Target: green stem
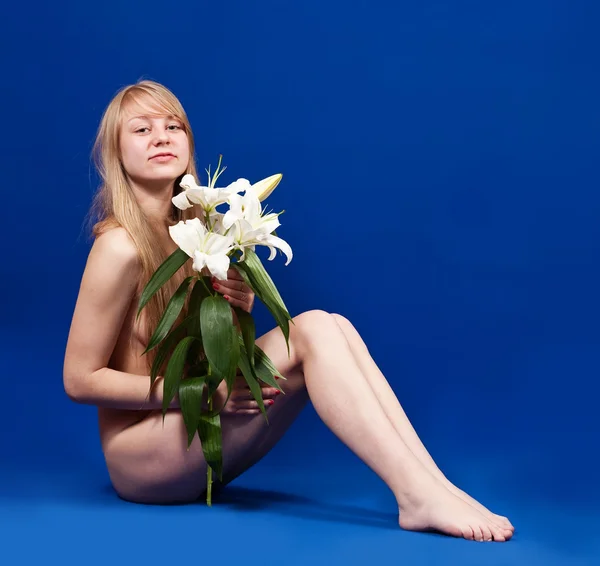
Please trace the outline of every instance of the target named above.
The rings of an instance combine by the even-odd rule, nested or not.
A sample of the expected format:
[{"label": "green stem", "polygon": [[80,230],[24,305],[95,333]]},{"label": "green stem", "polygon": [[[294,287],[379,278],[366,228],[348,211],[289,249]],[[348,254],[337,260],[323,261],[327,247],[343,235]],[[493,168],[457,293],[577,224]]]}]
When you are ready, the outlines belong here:
[{"label": "green stem", "polygon": [[[211,466],[207,463],[207,504],[210,508],[212,505],[212,470]],[[211,395],[208,401],[208,408],[209,412],[212,412],[213,406],[213,400]],[[208,375],[211,375],[211,369],[209,363],[208,371]]]},{"label": "green stem", "polygon": [[206,290],[209,295],[214,296],[217,294],[215,293],[213,293],[207,286],[204,280],[204,277],[200,274],[199,273],[198,278]]}]

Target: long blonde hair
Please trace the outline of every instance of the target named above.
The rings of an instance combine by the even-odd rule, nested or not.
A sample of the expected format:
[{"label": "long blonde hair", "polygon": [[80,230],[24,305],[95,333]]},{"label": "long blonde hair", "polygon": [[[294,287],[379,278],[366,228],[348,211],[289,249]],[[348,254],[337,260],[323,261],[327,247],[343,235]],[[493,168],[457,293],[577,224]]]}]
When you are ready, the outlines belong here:
[{"label": "long blonde hair", "polygon": [[[122,163],[120,145],[120,132],[125,106],[130,103],[144,104],[148,102],[180,120],[189,140],[190,156],[187,169],[173,184],[173,197],[182,190],[179,183],[183,174],[191,174],[198,179],[194,157],[194,140],[190,124],[182,105],[174,94],[164,86],[154,81],[144,80],[121,88],[108,105],[101,119],[93,149],[92,156],[102,183],[94,197],[90,211],[93,220],[92,234],[96,237],[115,227],[121,227],[125,229],[136,246],[141,263],[143,276],[138,289],[139,293],[155,271],[167,257],[167,250],[163,249],[159,235],[170,224],[197,216],[196,206],[182,211],[173,206],[172,219],[165,218],[163,225],[152,220],[146,216],[135,197]],[[185,277],[194,273],[188,261],[144,307],[146,322],[143,326],[147,343],[151,337],[171,296]],[[146,355],[148,368],[152,365],[156,349]]]}]

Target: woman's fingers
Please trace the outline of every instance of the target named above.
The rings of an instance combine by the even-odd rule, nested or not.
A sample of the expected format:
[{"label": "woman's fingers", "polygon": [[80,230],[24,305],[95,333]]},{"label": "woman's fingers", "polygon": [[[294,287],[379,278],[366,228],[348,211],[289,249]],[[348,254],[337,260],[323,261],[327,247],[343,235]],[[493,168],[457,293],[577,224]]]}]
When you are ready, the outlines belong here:
[{"label": "woman's fingers", "polygon": [[[261,412],[257,402],[245,382],[243,384],[238,381],[236,387],[232,393],[228,403],[228,412],[239,414],[253,414]],[[275,388],[264,386],[261,390],[264,406],[268,408],[275,403],[275,399],[281,392]]]},{"label": "woman's fingers", "polygon": [[[232,398],[236,400],[253,400],[254,396],[247,386],[245,388],[239,391],[232,393]],[[277,397],[280,393],[280,391],[274,388],[270,387],[265,387],[261,389],[263,399],[273,399]]]},{"label": "woman's fingers", "polygon": [[243,280],[242,281],[238,280],[229,279],[225,281],[213,278],[212,283],[214,289],[225,294],[229,293],[239,299],[248,289]]},{"label": "woman's fingers", "polygon": [[[235,410],[240,410],[253,409],[260,410],[257,401],[253,400],[241,400],[235,402],[234,405]],[[265,399],[264,402],[265,408],[275,403],[274,399]]]},{"label": "woman's fingers", "polygon": [[[227,412],[233,414],[257,414],[262,413],[260,409],[257,402],[253,400],[251,401],[249,400],[245,401],[235,401],[228,403]],[[267,399],[263,402],[266,410],[276,402],[272,399]]]},{"label": "woman's fingers", "polygon": [[254,298],[255,297],[253,291],[247,287],[243,280],[239,279],[228,279],[225,281],[213,278],[212,284],[214,289],[219,293],[223,295],[226,300],[231,304],[249,312],[253,306]]}]

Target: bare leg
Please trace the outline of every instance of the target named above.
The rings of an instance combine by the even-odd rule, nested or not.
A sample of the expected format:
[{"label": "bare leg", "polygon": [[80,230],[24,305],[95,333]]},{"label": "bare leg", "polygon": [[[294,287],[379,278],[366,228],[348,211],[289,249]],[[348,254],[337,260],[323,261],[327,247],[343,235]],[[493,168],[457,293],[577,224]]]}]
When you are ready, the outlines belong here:
[{"label": "bare leg", "polygon": [[[278,328],[256,341],[283,374],[292,377],[283,385],[301,389],[305,385],[316,411],[327,426],[353,451],[382,478],[396,496],[400,512],[400,526],[409,530],[436,530],[455,536],[478,540],[507,540],[512,534],[510,530],[501,529],[475,509],[452,494],[423,466],[406,445],[384,412],[368,382],[355,361],[345,336],[333,318],[323,311],[311,311],[294,318],[296,325],[291,328],[292,355],[288,358],[284,340]],[[238,474],[247,466],[266,453],[281,435],[273,419],[255,453],[242,460],[243,464],[235,470]],[[248,424],[263,428],[263,416],[257,415]],[[269,411],[274,411],[280,400]]]},{"label": "bare leg", "polygon": [[367,347],[354,326],[344,317],[337,314],[332,314],[347,340],[355,359],[363,374],[368,381],[385,413],[398,433],[402,438],[411,451],[428,470],[435,477],[453,493],[483,513],[500,526],[514,530],[514,528],[508,519],[493,513],[463,491],[458,488],[447,479],[436,464],[418,436],[389,384],[370,355]]}]

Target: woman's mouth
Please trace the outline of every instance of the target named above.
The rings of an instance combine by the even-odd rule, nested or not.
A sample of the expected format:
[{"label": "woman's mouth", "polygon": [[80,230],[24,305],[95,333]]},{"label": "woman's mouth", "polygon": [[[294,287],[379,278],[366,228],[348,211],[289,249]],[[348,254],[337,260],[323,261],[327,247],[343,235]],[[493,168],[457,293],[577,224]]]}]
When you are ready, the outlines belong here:
[{"label": "woman's mouth", "polygon": [[150,160],[157,162],[167,162],[171,160],[171,159],[175,159],[175,155],[168,153],[161,153],[163,154],[158,154],[150,158]]}]

